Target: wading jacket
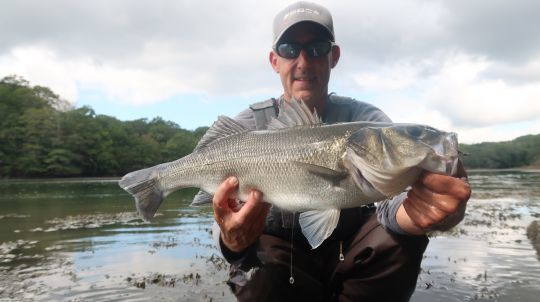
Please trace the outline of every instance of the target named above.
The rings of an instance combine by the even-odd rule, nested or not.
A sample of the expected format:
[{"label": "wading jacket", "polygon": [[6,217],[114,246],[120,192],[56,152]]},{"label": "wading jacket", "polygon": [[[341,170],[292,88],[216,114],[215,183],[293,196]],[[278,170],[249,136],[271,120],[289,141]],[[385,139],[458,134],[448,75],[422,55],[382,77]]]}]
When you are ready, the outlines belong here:
[{"label": "wading jacket", "polygon": [[[358,229],[357,217],[366,213],[366,211],[376,212],[378,220],[386,229],[399,234],[406,234],[398,225],[396,219],[396,212],[406,196],[405,192],[391,199],[378,202],[376,207],[372,205],[342,210],[338,224],[332,235],[326,240],[345,240]],[[387,115],[375,106],[346,97],[338,96],[332,93],[328,97],[327,104],[322,119],[323,123],[328,124],[343,122],[367,121],[376,122],[391,122]],[[277,116],[280,107],[284,99],[271,99],[253,104],[247,109],[236,115],[235,120],[247,128],[255,130],[264,130],[273,117]],[[273,205],[267,217],[264,233],[274,235],[282,238],[289,239],[291,235],[291,227],[299,228],[298,215],[293,216],[292,213],[283,212]],[[234,253],[226,248],[219,238],[220,230],[214,223],[214,237],[227,261],[238,261],[244,254]],[[301,234],[298,230],[295,234]]]}]

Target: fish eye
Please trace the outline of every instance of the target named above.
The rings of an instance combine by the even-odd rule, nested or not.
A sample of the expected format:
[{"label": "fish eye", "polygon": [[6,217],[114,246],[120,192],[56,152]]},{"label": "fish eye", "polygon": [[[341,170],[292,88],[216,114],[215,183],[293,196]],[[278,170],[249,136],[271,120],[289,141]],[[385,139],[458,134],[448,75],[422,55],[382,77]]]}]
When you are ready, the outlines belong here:
[{"label": "fish eye", "polygon": [[422,137],[424,133],[424,129],[422,127],[416,126],[406,127],[406,131],[408,135],[414,138],[420,138]]}]

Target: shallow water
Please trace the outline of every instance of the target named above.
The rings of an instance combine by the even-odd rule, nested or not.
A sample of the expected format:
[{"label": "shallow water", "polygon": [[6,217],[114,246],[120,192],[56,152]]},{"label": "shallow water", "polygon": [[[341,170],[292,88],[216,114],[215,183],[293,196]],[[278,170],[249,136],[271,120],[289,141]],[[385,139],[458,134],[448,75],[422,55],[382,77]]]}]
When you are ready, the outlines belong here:
[{"label": "shallow water", "polygon": [[[195,191],[191,190],[174,193],[166,199],[154,221],[150,224],[141,222],[136,216],[132,198],[119,188],[114,179],[62,179],[58,180],[12,180],[0,182],[0,300],[67,301],[112,301],[116,300],[145,301],[152,299],[168,301],[234,301],[226,285],[227,265],[214,247],[211,233],[212,217],[210,208],[192,208],[188,205]],[[413,301],[537,301],[540,294],[540,261],[526,236],[525,229],[530,222],[540,218],[540,172],[508,171],[475,171],[470,176],[473,193],[465,220],[451,232],[433,236],[426,252]]]},{"label": "shallow water", "polygon": [[475,171],[470,173],[470,181],[473,191],[464,221],[450,232],[436,235],[431,239],[422,264],[422,269],[412,301],[539,301],[540,293],[540,262],[538,257],[526,235],[526,227],[534,220],[540,219],[540,171]]},{"label": "shallow water", "polygon": [[188,190],[170,195],[152,223],[144,223],[136,216],[133,199],[118,187],[116,179],[71,179],[67,180],[0,181],[0,300],[23,300],[109,301],[114,300],[147,301],[151,298],[176,301],[231,301],[232,297],[224,284],[227,267],[212,244],[211,232],[212,216],[209,208],[189,208],[189,202],[196,191]]}]

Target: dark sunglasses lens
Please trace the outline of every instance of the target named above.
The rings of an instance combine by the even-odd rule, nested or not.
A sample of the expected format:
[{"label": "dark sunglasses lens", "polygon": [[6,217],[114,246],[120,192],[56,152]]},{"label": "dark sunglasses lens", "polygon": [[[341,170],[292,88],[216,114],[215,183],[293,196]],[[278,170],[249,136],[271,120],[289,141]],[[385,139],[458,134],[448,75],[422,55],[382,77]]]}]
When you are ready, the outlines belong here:
[{"label": "dark sunglasses lens", "polygon": [[290,59],[298,57],[300,53],[301,49],[299,45],[291,44],[288,43],[284,43],[277,46],[277,52],[279,56]]},{"label": "dark sunglasses lens", "polygon": [[303,45],[291,43],[282,43],[277,46],[277,51],[278,55],[284,58],[291,59],[297,58],[300,54],[301,50],[304,49],[308,56],[314,57],[318,57],[327,55],[330,51],[332,47],[332,43],[327,41],[321,42],[315,42]]},{"label": "dark sunglasses lens", "polygon": [[309,55],[313,57],[318,57],[323,56],[328,54],[331,48],[331,43],[329,42],[316,42],[306,46],[305,48]]}]

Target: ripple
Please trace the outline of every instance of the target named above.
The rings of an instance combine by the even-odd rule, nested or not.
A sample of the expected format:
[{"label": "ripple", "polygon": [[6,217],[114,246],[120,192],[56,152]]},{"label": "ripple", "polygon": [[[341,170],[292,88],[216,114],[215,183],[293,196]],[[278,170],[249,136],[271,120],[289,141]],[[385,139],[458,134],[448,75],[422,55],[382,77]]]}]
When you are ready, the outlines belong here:
[{"label": "ripple", "polygon": [[45,229],[40,227],[29,230],[32,232],[52,232],[60,230],[89,229],[94,229],[109,225],[119,224],[138,225],[144,224],[144,223],[135,212],[121,212],[119,213],[102,213],[83,215],[70,216],[54,218],[46,221],[45,223],[52,226]]}]

